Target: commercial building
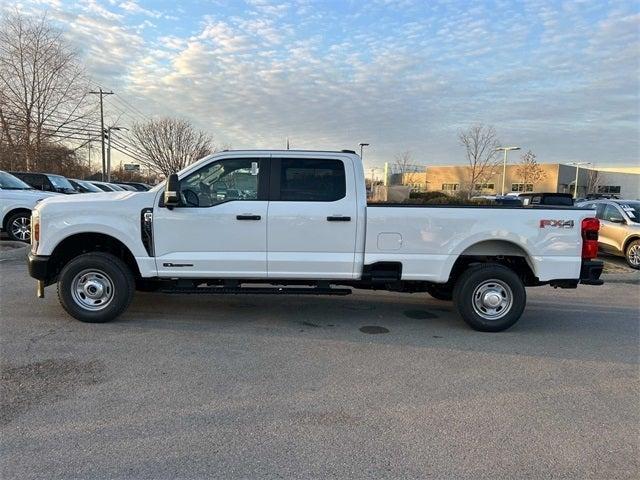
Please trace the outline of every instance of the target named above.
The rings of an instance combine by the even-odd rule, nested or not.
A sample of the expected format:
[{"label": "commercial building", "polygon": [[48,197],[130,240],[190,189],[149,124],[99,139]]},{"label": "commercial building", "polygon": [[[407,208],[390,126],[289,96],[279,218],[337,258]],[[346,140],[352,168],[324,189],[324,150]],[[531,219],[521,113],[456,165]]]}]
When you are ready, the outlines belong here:
[{"label": "commercial building", "polygon": [[[416,191],[443,191],[449,193],[472,190],[477,193],[490,195],[502,193],[503,179],[502,168],[498,168],[491,174],[480,180],[471,188],[470,183],[470,170],[468,166],[460,165],[450,165],[446,166],[428,166],[422,171],[390,175],[389,184],[400,184],[410,186]],[[616,194],[622,198],[635,199],[640,198],[640,171],[635,173],[633,168],[624,168],[620,172],[612,168],[602,169],[593,169],[579,168],[578,197],[585,197],[588,193]],[[540,180],[533,182],[524,180],[519,172],[519,165],[507,165],[504,180],[504,193],[519,192],[552,192],[573,193],[576,174],[576,166],[554,163],[552,164],[539,164],[542,174]]]}]

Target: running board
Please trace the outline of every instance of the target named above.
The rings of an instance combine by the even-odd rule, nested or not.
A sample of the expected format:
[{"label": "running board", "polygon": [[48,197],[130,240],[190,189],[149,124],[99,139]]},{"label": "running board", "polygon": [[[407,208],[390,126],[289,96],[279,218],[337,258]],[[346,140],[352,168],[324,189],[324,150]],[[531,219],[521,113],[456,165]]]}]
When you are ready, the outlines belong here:
[{"label": "running board", "polygon": [[277,295],[322,295],[343,296],[351,294],[353,290],[346,288],[323,288],[313,287],[307,288],[285,287],[186,287],[176,287],[174,288],[160,289],[159,291],[163,293],[176,294],[229,294],[238,295],[242,294]]}]

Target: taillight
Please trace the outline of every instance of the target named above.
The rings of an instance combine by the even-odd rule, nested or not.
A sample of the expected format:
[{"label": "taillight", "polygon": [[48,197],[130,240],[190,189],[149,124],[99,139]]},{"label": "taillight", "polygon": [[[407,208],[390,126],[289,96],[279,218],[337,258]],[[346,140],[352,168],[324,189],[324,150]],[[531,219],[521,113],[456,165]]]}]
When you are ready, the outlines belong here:
[{"label": "taillight", "polygon": [[583,242],[582,247],[582,258],[588,260],[597,257],[598,249],[598,232],[601,224],[597,218],[586,218],[582,220],[581,229]]}]

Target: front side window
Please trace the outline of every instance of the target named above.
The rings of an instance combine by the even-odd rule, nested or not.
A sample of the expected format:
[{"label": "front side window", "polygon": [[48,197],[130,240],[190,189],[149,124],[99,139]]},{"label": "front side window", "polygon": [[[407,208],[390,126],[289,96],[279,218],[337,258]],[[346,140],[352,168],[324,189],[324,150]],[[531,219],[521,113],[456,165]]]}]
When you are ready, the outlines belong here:
[{"label": "front side window", "polygon": [[280,175],[280,201],[306,201],[327,202],[334,201],[344,198],[346,194],[346,186],[345,171],[343,162],[338,160],[300,159],[289,159],[283,158],[281,162]]},{"label": "front side window", "polygon": [[183,206],[190,207],[208,207],[231,200],[258,200],[258,185],[259,163],[257,159],[228,159],[214,162],[200,169],[184,178],[180,181],[180,191]]}]

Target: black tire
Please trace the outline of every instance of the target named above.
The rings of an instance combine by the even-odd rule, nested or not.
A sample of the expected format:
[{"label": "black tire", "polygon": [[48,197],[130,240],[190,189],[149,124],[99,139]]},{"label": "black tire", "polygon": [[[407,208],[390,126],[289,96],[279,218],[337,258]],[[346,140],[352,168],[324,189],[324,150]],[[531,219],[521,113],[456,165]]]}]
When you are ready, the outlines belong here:
[{"label": "black tire", "polygon": [[453,288],[448,285],[432,285],[426,288],[430,296],[438,300],[447,301],[451,301],[453,298]]},{"label": "black tire", "polygon": [[[7,220],[6,225],[6,231],[8,236],[10,240],[24,242],[29,244],[31,237],[30,229],[31,223],[31,213],[27,211],[21,211],[11,215]],[[21,231],[25,233],[23,234],[14,231],[14,225],[17,221],[21,225],[26,225],[27,229],[26,233],[22,228]],[[19,225],[15,225],[16,227]]]},{"label": "black tire", "polygon": [[[81,255],[75,258],[65,265],[58,278],[58,295],[60,303],[69,314],[78,320],[89,323],[103,323],[114,319],[124,312],[131,302],[135,289],[135,281],[132,273],[128,266],[119,258],[109,253],[96,252]],[[89,296],[93,293],[91,288],[104,293],[105,300],[100,304],[101,297],[94,299]],[[86,306],[93,302],[93,306]]]},{"label": "black tire", "polygon": [[[458,279],[455,285],[453,293],[454,303],[463,320],[473,329],[485,332],[498,332],[507,329],[516,323],[523,313],[526,303],[526,292],[521,278],[512,270],[502,265],[496,264],[481,264],[469,268]],[[483,300],[499,303],[495,307],[485,304]],[[484,289],[485,295],[481,295]]]},{"label": "black tire", "polygon": [[625,259],[628,266],[634,269],[640,269],[640,240],[637,239],[630,242],[625,251]]}]

